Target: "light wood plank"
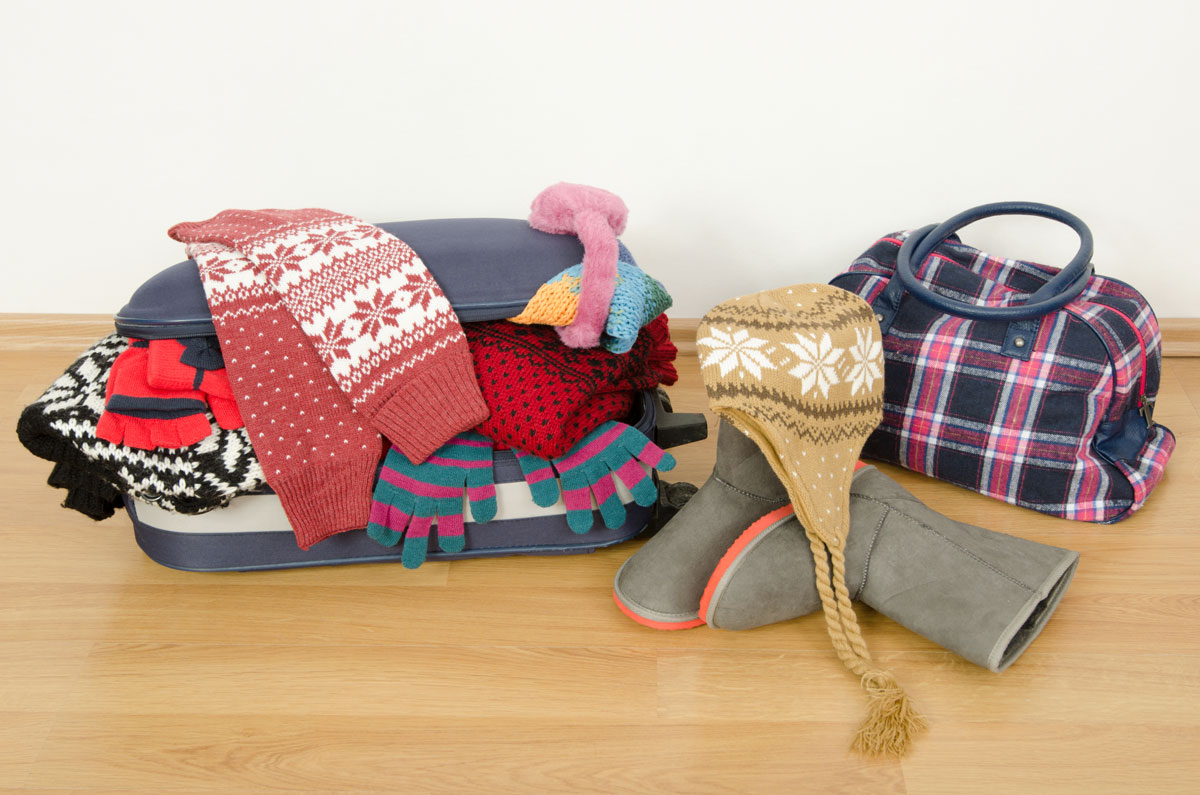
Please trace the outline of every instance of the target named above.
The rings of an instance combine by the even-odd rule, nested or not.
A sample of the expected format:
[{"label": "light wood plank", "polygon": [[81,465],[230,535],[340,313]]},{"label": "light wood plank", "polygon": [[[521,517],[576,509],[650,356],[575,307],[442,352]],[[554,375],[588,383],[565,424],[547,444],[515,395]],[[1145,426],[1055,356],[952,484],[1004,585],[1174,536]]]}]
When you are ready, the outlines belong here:
[{"label": "light wood plank", "polygon": [[1175,357],[1200,357],[1200,318],[1163,318],[1159,320],[1163,341],[1164,356]]},{"label": "light wood plank", "polygon": [[304,791],[326,789],[431,793],[513,793],[556,792],[605,793],[792,793],[804,791],[904,793],[900,764],[889,760],[863,762],[847,755],[843,743],[848,726],[837,724],[676,724],[669,726],[594,724],[583,715],[569,721],[461,719],[425,719],[399,715],[373,719],[342,715],[316,715],[284,721],[274,716],[63,714],[26,785],[33,787],[121,787],[134,778],[147,788],[198,787]]},{"label": "light wood plank", "polygon": [[[655,717],[656,661],[653,652],[618,648],[457,646],[449,648],[417,645],[361,647],[350,656],[339,646],[96,643],[82,679],[68,689],[71,711],[116,714],[273,715],[294,717],[350,714],[365,717],[404,716],[414,718],[497,719],[567,721],[584,714],[590,722],[610,724],[649,722]],[[624,698],[611,698],[619,690]]]},{"label": "light wood plank", "polygon": [[1003,721],[956,724],[952,731],[938,731],[936,742],[923,743],[921,750],[902,763],[909,793],[935,794],[1056,793],[1091,795],[1098,793],[1195,793],[1197,781],[1194,759],[1183,757],[1181,750],[1200,743],[1200,731],[1167,725],[1095,722],[1081,718],[1074,709],[1055,722],[1019,725]]},{"label": "light wood plank", "polygon": [[23,789],[37,768],[37,757],[46,741],[58,718],[58,713],[54,711],[42,711],[31,709],[15,711],[0,708],[0,784]]},{"label": "light wood plank", "polygon": [[[1200,694],[1200,672],[1192,655],[1126,653],[1125,666],[1113,666],[1110,653],[1054,653],[1037,645],[1002,675],[992,673],[943,650],[875,653],[874,658],[894,672],[921,710],[931,719],[932,730],[924,745],[966,723],[1042,724],[1060,721],[1082,703],[1087,703],[1089,721],[1122,724],[1176,725],[1187,730],[1196,726],[1195,701],[1178,696]],[[864,709],[864,698],[853,676],[846,672],[832,652],[753,651],[740,649],[664,650],[659,652],[659,713],[663,719],[685,721],[720,719],[732,722],[799,722],[817,720],[835,722]],[[746,666],[763,682],[793,682],[793,686],[774,689],[766,699],[747,687]]]}]

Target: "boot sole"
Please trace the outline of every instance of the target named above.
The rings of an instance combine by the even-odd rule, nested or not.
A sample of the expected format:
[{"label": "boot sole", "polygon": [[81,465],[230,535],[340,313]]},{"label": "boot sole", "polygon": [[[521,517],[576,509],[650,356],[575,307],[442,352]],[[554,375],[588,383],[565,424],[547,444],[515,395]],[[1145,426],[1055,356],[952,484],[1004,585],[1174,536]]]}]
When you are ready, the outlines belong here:
[{"label": "boot sole", "polygon": [[622,594],[619,587],[620,569],[614,579],[613,600],[622,613],[639,624],[659,631],[670,631],[694,628],[706,624],[707,607],[719,582],[739,555],[752,541],[794,513],[793,507],[789,504],[765,514],[749,526],[726,552],[710,577],[696,613],[682,614],[666,614],[643,607]]},{"label": "boot sole", "polygon": [[704,624],[703,620],[699,618],[698,613],[688,614],[667,614],[641,606],[621,593],[620,584],[621,572],[626,564],[622,564],[615,577],[612,595],[615,603],[622,613],[639,624],[657,630],[676,630],[693,628]]},{"label": "boot sole", "polygon": [[719,601],[719,597],[725,586],[737,569],[737,565],[744,552],[753,546],[756,541],[794,515],[794,507],[788,504],[765,515],[757,520],[744,531],[726,551],[710,576],[701,598],[698,613],[703,623],[711,624],[714,617],[711,611]]}]

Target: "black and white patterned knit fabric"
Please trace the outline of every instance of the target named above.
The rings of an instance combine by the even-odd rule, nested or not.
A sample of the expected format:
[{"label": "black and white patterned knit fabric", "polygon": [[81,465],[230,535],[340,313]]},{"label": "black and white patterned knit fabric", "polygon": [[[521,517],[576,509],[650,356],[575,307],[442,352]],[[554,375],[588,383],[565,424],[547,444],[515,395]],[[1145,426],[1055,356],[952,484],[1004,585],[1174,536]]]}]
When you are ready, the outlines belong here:
[{"label": "black and white patterned knit fabric", "polygon": [[112,514],[121,493],[156,504],[167,510],[187,514],[202,513],[227,504],[235,496],[260,490],[267,484],[244,429],[222,430],[208,414],[213,433],[198,444],[174,450],[139,450],[97,439],[96,424],[105,404],[105,388],[112,363],[129,344],[126,339],[114,333],[93,344],[35,402],[24,409],[18,424],[18,435],[25,446],[36,455],[57,463],[49,484],[69,490],[65,505],[100,520]]}]

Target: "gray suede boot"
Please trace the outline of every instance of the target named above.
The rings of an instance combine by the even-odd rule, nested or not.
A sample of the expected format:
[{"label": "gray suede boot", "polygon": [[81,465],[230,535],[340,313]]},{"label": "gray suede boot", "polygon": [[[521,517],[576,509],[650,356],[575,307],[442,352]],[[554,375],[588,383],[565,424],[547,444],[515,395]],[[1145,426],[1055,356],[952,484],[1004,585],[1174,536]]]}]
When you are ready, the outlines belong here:
[{"label": "gray suede boot", "polygon": [[[1048,621],[1076,570],[1078,553],[990,531],[950,519],[928,508],[892,479],[870,465],[856,472],[851,488],[849,537],[845,551],[847,587],[852,596],[916,633],[994,672],[1003,671],[1031,644]],[[702,597],[701,617],[715,628],[748,629],[818,611],[822,605],[812,578],[813,561],[810,543],[795,516],[782,516],[739,537],[715,567]]]},{"label": "gray suede boot", "polygon": [[757,446],[735,427],[721,420],[718,433],[716,462],[711,476],[670,521],[621,567],[614,580],[614,599],[623,612],[637,622],[658,629],[684,629],[704,624],[699,614],[700,598],[713,570],[732,543],[758,519],[789,504],[788,495]]}]

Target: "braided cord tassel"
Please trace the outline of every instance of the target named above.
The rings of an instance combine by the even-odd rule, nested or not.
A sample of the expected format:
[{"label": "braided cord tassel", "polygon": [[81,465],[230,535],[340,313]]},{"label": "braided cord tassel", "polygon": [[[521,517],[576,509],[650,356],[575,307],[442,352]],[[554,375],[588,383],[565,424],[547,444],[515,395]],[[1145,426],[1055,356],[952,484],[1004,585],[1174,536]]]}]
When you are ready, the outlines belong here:
[{"label": "braided cord tassel", "polygon": [[[866,648],[845,584],[845,559],[841,545],[828,545],[811,530],[806,529],[815,562],[816,587],[820,596],[829,636],[839,658],[848,669],[857,675],[869,698],[867,717],[856,733],[851,748],[863,754],[902,756],[908,752],[915,737],[928,727],[925,719],[915,708],[891,672],[875,666]],[[833,562],[833,573],[829,567],[830,558]]]}]

